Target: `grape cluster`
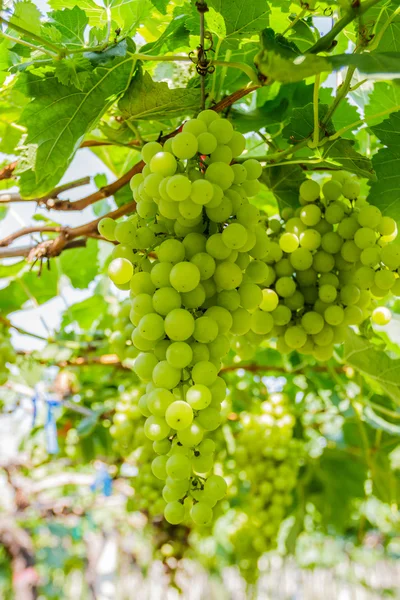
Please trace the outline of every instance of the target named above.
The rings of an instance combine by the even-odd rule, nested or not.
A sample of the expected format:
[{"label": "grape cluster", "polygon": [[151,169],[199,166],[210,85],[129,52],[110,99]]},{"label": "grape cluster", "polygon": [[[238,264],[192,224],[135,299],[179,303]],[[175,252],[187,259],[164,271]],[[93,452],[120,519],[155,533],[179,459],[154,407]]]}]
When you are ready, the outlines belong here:
[{"label": "grape cluster", "polygon": [[0,385],[4,385],[8,381],[9,371],[6,363],[15,363],[16,359],[16,354],[11,343],[10,339],[10,335],[8,327],[4,324],[0,322]]},{"label": "grape cluster", "polygon": [[391,317],[390,309],[376,304],[391,291],[395,296],[400,295],[400,246],[391,243],[397,235],[396,223],[392,218],[382,215],[380,210],[359,197],[360,185],[355,177],[339,172],[321,186],[314,180],[308,179],[300,185],[300,207],[294,212],[286,207],[282,212],[282,219],[276,217],[269,220],[269,237],[271,241],[265,258],[269,271],[260,308],[271,314],[274,324],[272,335],[278,338],[277,349],[285,353],[293,350],[312,355],[318,360],[327,360],[332,356],[334,345],[344,341],[347,325],[359,325],[371,316],[374,322],[381,325],[388,323]]},{"label": "grape cluster", "polygon": [[134,359],[138,355],[138,351],[133,345],[131,338],[132,333],[134,328],[130,321],[129,317],[131,306],[129,301],[125,300],[119,305],[117,314],[114,316],[113,323],[113,330],[109,336],[110,350],[117,355],[122,362],[128,359]]},{"label": "grape cluster", "polygon": [[268,333],[272,327],[270,315],[258,308],[263,299],[260,285],[268,275],[268,266],[260,259],[266,254],[269,242],[266,230],[259,222],[259,210],[247,200],[259,191],[262,166],[254,159],[245,160],[242,164],[231,164],[245,149],[245,138],[214,111],[206,110],[184,124],[181,132],[162,145],[152,141],[141,149],[145,167],[131,179],[131,188],[137,203],[137,213],[118,223],[106,217],[99,224],[99,232],[107,239],[120,242],[113,251],[108,271],[111,280],[122,289],[130,289],[131,300],[130,317],[133,328],[131,338],[134,346],[140,353],[134,362],[134,371],[146,385],[146,393],[140,398],[139,407],[146,419],[144,430],[158,456],[152,461],[152,473],[165,483],[162,494],[167,503],[164,513],[168,523],[177,524],[186,519],[188,512],[195,524],[204,525],[211,521],[215,504],[225,495],[226,483],[222,477],[212,474],[215,444],[209,435],[221,425],[221,403],[225,396],[227,386],[219,374],[222,359],[230,350],[230,336],[240,336],[251,330],[257,335]]},{"label": "grape cluster", "polygon": [[[293,501],[292,492],[296,484],[298,470],[302,453],[302,441],[292,438],[295,419],[292,413],[288,396],[284,393],[271,393],[266,400],[262,402],[249,413],[241,413],[240,420],[242,429],[237,436],[234,457],[238,479],[236,487],[242,490],[243,499],[236,511],[231,540],[238,565],[244,577],[252,582],[257,575],[256,564],[261,554],[275,547],[279,527]],[[234,496],[237,490],[233,489]]]}]

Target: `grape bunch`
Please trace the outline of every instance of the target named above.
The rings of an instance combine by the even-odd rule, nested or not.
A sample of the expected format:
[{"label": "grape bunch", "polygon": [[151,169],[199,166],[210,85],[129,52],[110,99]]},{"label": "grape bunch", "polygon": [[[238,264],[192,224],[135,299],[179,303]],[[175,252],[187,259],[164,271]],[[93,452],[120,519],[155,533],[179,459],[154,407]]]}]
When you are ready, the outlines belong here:
[{"label": "grape bunch", "polygon": [[304,354],[311,354],[318,360],[327,360],[332,356],[334,345],[344,341],[347,326],[360,324],[371,317],[374,322],[380,325],[387,324],[392,316],[388,308],[377,305],[390,291],[396,296],[400,295],[400,246],[392,243],[397,234],[396,222],[392,218],[382,215],[380,209],[359,197],[360,185],[355,177],[339,172],[321,186],[314,180],[308,179],[300,185],[300,207],[294,212],[286,207],[282,212],[282,219],[275,217],[269,220],[268,232],[270,243],[267,254],[264,258],[269,267],[260,308],[271,315],[274,323],[273,336],[277,338],[277,349],[284,353],[294,350]]},{"label": "grape bunch", "polygon": [[120,242],[113,250],[108,272],[111,279],[121,289],[130,290],[130,320],[133,326],[131,337],[134,347],[140,352],[135,360],[134,371],[147,388],[140,400],[139,407],[146,419],[143,431],[152,442],[156,455],[151,466],[153,474],[164,482],[165,518],[171,524],[181,523],[190,515],[195,524],[204,525],[211,521],[215,504],[225,495],[226,484],[223,478],[213,473],[213,456],[215,445],[210,436],[221,424],[221,402],[225,398],[226,384],[219,374],[222,360],[230,350],[230,336],[240,336],[251,330],[257,335],[265,335],[272,327],[270,314],[258,308],[263,299],[261,285],[268,273],[268,266],[260,259],[266,254],[269,243],[265,226],[261,225],[259,211],[248,199],[256,194],[260,187],[261,165],[253,159],[231,164],[245,150],[245,138],[214,111],[206,110],[184,124],[181,132],[161,146],[158,142],[147,143],[141,151],[145,166],[130,182],[137,205],[136,214],[118,223],[106,217],[99,222],[99,232],[107,239]]},{"label": "grape bunch", "polygon": [[240,414],[241,429],[236,438],[236,445],[233,457],[236,464],[237,481],[232,491],[235,498],[238,488],[242,490],[239,496],[243,498],[236,509],[231,538],[237,563],[244,577],[251,582],[257,577],[257,561],[261,554],[272,549],[276,544],[278,530],[293,501],[292,491],[295,487],[303,448],[301,440],[293,438],[293,430],[295,421],[287,394],[275,392],[271,394],[256,406],[254,402],[252,412]]},{"label": "grape bunch", "polygon": [[113,330],[109,336],[110,348],[111,352],[115,353],[122,362],[128,359],[134,359],[139,353],[132,343],[131,336],[134,328],[130,321],[129,316],[131,308],[129,300],[125,300],[119,305],[117,313],[114,317],[113,322]]},{"label": "grape bunch", "polygon": [[9,328],[4,323],[0,323],[0,385],[4,385],[8,381],[9,371],[6,363],[15,363],[16,359],[16,354],[11,343],[10,338]]}]

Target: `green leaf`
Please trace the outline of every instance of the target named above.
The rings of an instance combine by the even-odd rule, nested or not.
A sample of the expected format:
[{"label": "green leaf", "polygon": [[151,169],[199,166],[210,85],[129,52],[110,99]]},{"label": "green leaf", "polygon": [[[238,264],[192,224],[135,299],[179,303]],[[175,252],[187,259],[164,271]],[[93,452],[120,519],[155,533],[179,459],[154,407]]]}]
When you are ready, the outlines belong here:
[{"label": "green leaf", "polygon": [[57,283],[58,279],[54,268],[49,271],[44,264],[40,277],[38,272],[30,271],[15,279],[7,286],[0,290],[0,305],[4,314],[19,310],[28,302],[32,305],[45,303],[52,298],[57,295],[58,291]]},{"label": "green leaf", "polygon": [[73,249],[64,252],[60,255],[59,259],[62,272],[69,278],[73,287],[83,289],[87,288],[89,283],[98,275],[98,264],[97,260],[98,250],[98,241],[93,239],[88,239],[86,247]]},{"label": "green leaf", "polygon": [[30,32],[40,36],[41,28],[41,23],[40,21],[41,15],[40,11],[34,3],[29,0],[23,0],[15,2],[13,14],[10,19],[10,23],[20,27]]},{"label": "green leaf", "polygon": [[400,112],[392,114],[390,117],[378,125],[371,127],[373,132],[383,144],[389,147],[380,149],[376,155],[372,158],[372,163],[377,175],[377,179],[376,183],[372,184],[368,198],[370,203],[380,208],[383,213],[400,221]]},{"label": "green leaf", "polygon": [[379,51],[400,51],[400,13],[395,14],[396,9],[398,9],[398,0],[392,0],[391,2],[387,3],[383,6],[379,5],[375,7],[372,7],[368,13],[368,18],[376,20],[374,31],[374,36],[373,44],[379,43],[378,44]]},{"label": "green leaf", "polygon": [[155,119],[162,120],[173,117],[179,116],[183,117],[199,108],[200,102],[200,91],[196,89],[186,89],[182,88],[170,89],[167,83],[163,82],[155,82],[148,73],[139,68],[136,73],[125,95],[119,100],[118,107],[125,118],[131,118],[132,120]]},{"label": "green leaf", "polygon": [[169,2],[169,0],[151,0],[151,1],[153,5],[160,13],[164,15],[167,14],[167,10]]},{"label": "green leaf", "polygon": [[263,0],[252,0],[246,3],[241,0],[209,0],[207,4],[216,11],[221,14],[225,21],[226,35],[225,40],[236,46],[242,38],[251,36],[257,33],[263,28],[267,26],[269,19],[270,9],[267,2]]},{"label": "green leaf", "polygon": [[352,504],[355,500],[364,498],[365,494],[364,486],[367,475],[367,466],[362,460],[352,455],[349,461],[349,454],[343,450],[337,449],[325,449],[325,450],[320,460],[318,473],[320,477],[323,487],[323,492],[320,498],[316,503],[323,516],[324,522],[332,524],[339,528],[345,527],[350,519]]},{"label": "green leaf", "polygon": [[92,67],[91,62],[81,55],[77,55],[75,56],[67,57],[57,62],[54,73],[59,82],[66,86],[70,85],[75,87],[79,90],[83,90],[90,76],[90,71]]},{"label": "green leaf", "polygon": [[375,82],[373,90],[369,97],[369,100],[365,107],[366,120],[370,126],[380,123],[387,117],[387,114],[373,119],[373,117],[390,109],[396,110],[400,110],[400,85],[398,81],[394,81],[390,82]]},{"label": "green leaf", "polygon": [[[357,110],[356,106],[350,104],[346,99],[342,99],[335,111],[331,119],[336,130],[338,130],[350,125],[360,119],[360,115]],[[329,104],[333,101],[332,88],[321,88],[319,96],[321,103]],[[354,137],[351,131],[346,132],[346,136],[350,136]],[[379,83],[374,85],[380,85]]]},{"label": "green leaf", "polygon": [[23,111],[20,123],[27,128],[26,145],[34,149],[33,160],[34,166],[21,176],[21,193],[23,197],[30,198],[46,194],[58,183],[71,161],[85,134],[95,125],[102,115],[128,87],[136,62],[133,55],[129,54],[124,58],[117,57],[105,64],[95,68],[90,78],[85,84],[82,90],[77,90],[74,86],[63,86],[55,76],[48,75],[43,78],[34,77],[28,74],[22,76],[33,99]]},{"label": "green leaf", "polygon": [[90,330],[94,324],[102,318],[107,311],[108,305],[106,301],[102,295],[95,294],[80,302],[71,305],[63,315],[62,319],[61,328],[64,328],[68,325],[75,323],[83,330]]},{"label": "green leaf", "polygon": [[0,264],[0,279],[14,279],[16,275],[19,275],[24,268],[27,268],[27,262],[23,259],[11,265],[6,265]]},{"label": "green leaf", "polygon": [[85,30],[89,22],[89,20],[84,10],[75,5],[71,10],[67,8],[49,13],[49,20],[48,24],[45,24],[44,33],[46,33],[47,26],[49,26],[57,31],[59,35],[58,41],[73,47],[80,47],[85,45]]},{"label": "green leaf", "polygon": [[367,339],[360,336],[349,328],[344,346],[344,352],[343,359],[345,363],[353,367],[359,372],[377,382],[382,389],[396,404],[400,406],[400,359],[394,360],[383,352],[375,349]]},{"label": "green leaf", "polygon": [[286,207],[296,208],[299,204],[299,187],[306,178],[302,169],[297,165],[281,165],[277,165],[269,168],[264,168],[262,176],[262,180],[265,184],[273,193],[278,203],[280,211]]},{"label": "green leaf", "polygon": [[189,47],[189,31],[186,26],[187,14],[177,14],[174,10],[174,17],[159,38],[154,42],[149,43],[141,47],[140,52],[158,55],[168,51],[173,51],[180,47]]},{"label": "green leaf", "polygon": [[[290,143],[295,144],[311,136],[314,129],[314,108],[312,103],[310,103],[305,106],[300,108],[296,108],[292,111],[292,115],[289,123],[283,130],[282,134]],[[320,133],[320,138],[331,135],[335,132],[331,121],[329,120]],[[328,105],[323,104],[319,104],[319,122],[322,122],[328,110]]]},{"label": "green leaf", "polygon": [[327,143],[328,144],[322,147],[324,158],[333,161],[347,171],[372,180],[376,180],[376,177],[373,164],[370,159],[358,153],[354,148],[354,141],[340,138]]}]

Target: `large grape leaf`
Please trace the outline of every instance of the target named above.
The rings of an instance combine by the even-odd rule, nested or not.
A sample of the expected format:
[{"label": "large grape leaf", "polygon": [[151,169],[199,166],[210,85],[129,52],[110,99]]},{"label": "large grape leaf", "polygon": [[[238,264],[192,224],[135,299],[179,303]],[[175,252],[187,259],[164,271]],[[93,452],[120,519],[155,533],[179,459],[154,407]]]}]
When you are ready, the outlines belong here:
[{"label": "large grape leaf", "polygon": [[119,101],[118,106],[125,118],[130,118],[133,120],[157,119],[162,120],[185,115],[199,109],[200,103],[200,90],[192,88],[193,89],[180,88],[170,89],[166,82],[155,82],[148,73],[139,68],[136,73],[128,89],[123,97]]},{"label": "large grape leaf", "polygon": [[365,114],[368,124],[372,126],[382,122],[387,116],[384,115],[373,119],[374,115],[383,113],[389,109],[393,109],[393,111],[400,110],[400,82],[396,80],[391,82],[375,82],[373,90],[369,97],[369,100],[365,107]]},{"label": "large grape leaf", "polygon": [[86,15],[85,11],[75,5],[72,9],[68,9],[60,10],[49,13],[49,19],[43,29],[45,34],[47,30],[48,30],[52,38],[56,37],[56,41],[66,44],[72,47],[80,47],[85,45],[85,30],[89,22],[88,16]]},{"label": "large grape leaf", "polygon": [[[282,134],[290,143],[295,144],[311,136],[314,129],[314,108],[312,102],[303,107],[293,109],[289,123],[283,130]],[[331,135],[335,132],[332,123],[329,119],[323,130],[321,128],[320,137],[324,137],[324,135]],[[319,104],[318,111],[319,121],[321,124],[328,110],[328,105],[324,104]]]},{"label": "large grape leaf", "polygon": [[381,142],[388,147],[379,150],[377,154],[372,158],[372,163],[377,175],[377,179],[376,183],[372,184],[368,198],[369,202],[379,207],[384,214],[392,217],[400,221],[400,112],[396,112],[380,124],[371,127],[371,129]]},{"label": "large grape leaf", "polygon": [[246,2],[242,0],[209,0],[207,4],[223,17],[225,22],[225,41],[237,46],[241,38],[252,36],[268,25],[270,10],[268,3],[264,0],[250,0]]},{"label": "large grape leaf", "polygon": [[379,5],[371,8],[368,14],[368,18],[376,19],[374,30],[375,38],[373,42],[373,46],[377,45],[380,51],[400,51],[400,12],[395,12],[399,5],[397,0],[392,0],[391,2],[387,3],[383,6]]},{"label": "large grape leaf", "polygon": [[14,3],[12,16],[10,18],[10,23],[22,28],[27,31],[39,35],[41,28],[41,23],[40,21],[41,15],[40,11],[35,4],[29,0],[20,0]]},{"label": "large grape leaf", "polygon": [[340,138],[329,142],[326,145],[322,147],[324,158],[334,162],[347,171],[372,180],[376,180],[376,176],[374,170],[373,165],[370,159],[359,153],[354,148],[354,142],[350,140]]},{"label": "large grape leaf", "polygon": [[128,87],[137,61],[132,53],[128,52],[124,57],[118,56],[103,64],[99,64],[93,71],[90,78],[84,85],[82,90],[69,86],[62,85],[52,73],[42,77],[36,77],[30,74],[23,74],[22,86],[33,99],[23,111],[20,122],[27,130],[26,145],[32,152],[28,169],[21,177],[21,193],[23,197],[30,198],[48,193],[58,183],[71,161],[85,134],[93,127],[103,114]]},{"label": "large grape leaf", "polygon": [[299,187],[306,178],[302,169],[297,165],[277,165],[263,169],[262,180],[265,184],[273,193],[278,203],[280,211],[286,207],[296,208],[299,204]]},{"label": "large grape leaf", "polygon": [[28,302],[30,301],[32,305],[43,304],[58,294],[58,277],[55,269],[49,271],[46,267],[43,267],[40,277],[37,272],[31,271],[24,273],[22,276],[11,281],[9,285],[0,290],[0,304],[3,314],[5,314],[19,310]]},{"label": "large grape leaf", "polygon": [[377,382],[385,393],[400,407],[400,359],[392,360],[385,352],[375,349],[367,339],[362,337],[349,328],[344,345],[343,359],[345,363],[355,368],[359,372]]}]

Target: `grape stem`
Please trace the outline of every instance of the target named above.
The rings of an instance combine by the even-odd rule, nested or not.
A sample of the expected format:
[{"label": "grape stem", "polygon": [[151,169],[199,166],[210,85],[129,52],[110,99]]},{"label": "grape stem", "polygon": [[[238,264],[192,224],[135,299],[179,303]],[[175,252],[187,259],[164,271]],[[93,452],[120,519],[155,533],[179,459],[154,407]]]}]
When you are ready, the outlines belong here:
[{"label": "grape stem", "polygon": [[313,148],[317,148],[319,144],[319,133],[320,129],[319,120],[319,93],[320,81],[321,77],[319,73],[315,76],[315,80],[313,92],[313,113],[314,121],[313,140],[312,144]]},{"label": "grape stem", "polygon": [[[51,42],[40,36],[27,30],[20,26],[10,22],[0,16],[0,23],[1,23],[23,35],[28,37],[31,39],[36,41],[43,46],[45,47],[43,48],[31,45],[36,49],[43,52],[48,54],[54,58],[58,57],[63,52],[60,48]],[[8,36],[1,31],[0,30],[0,34],[5,37]],[[16,39],[16,43],[23,43],[20,39]]]}]

